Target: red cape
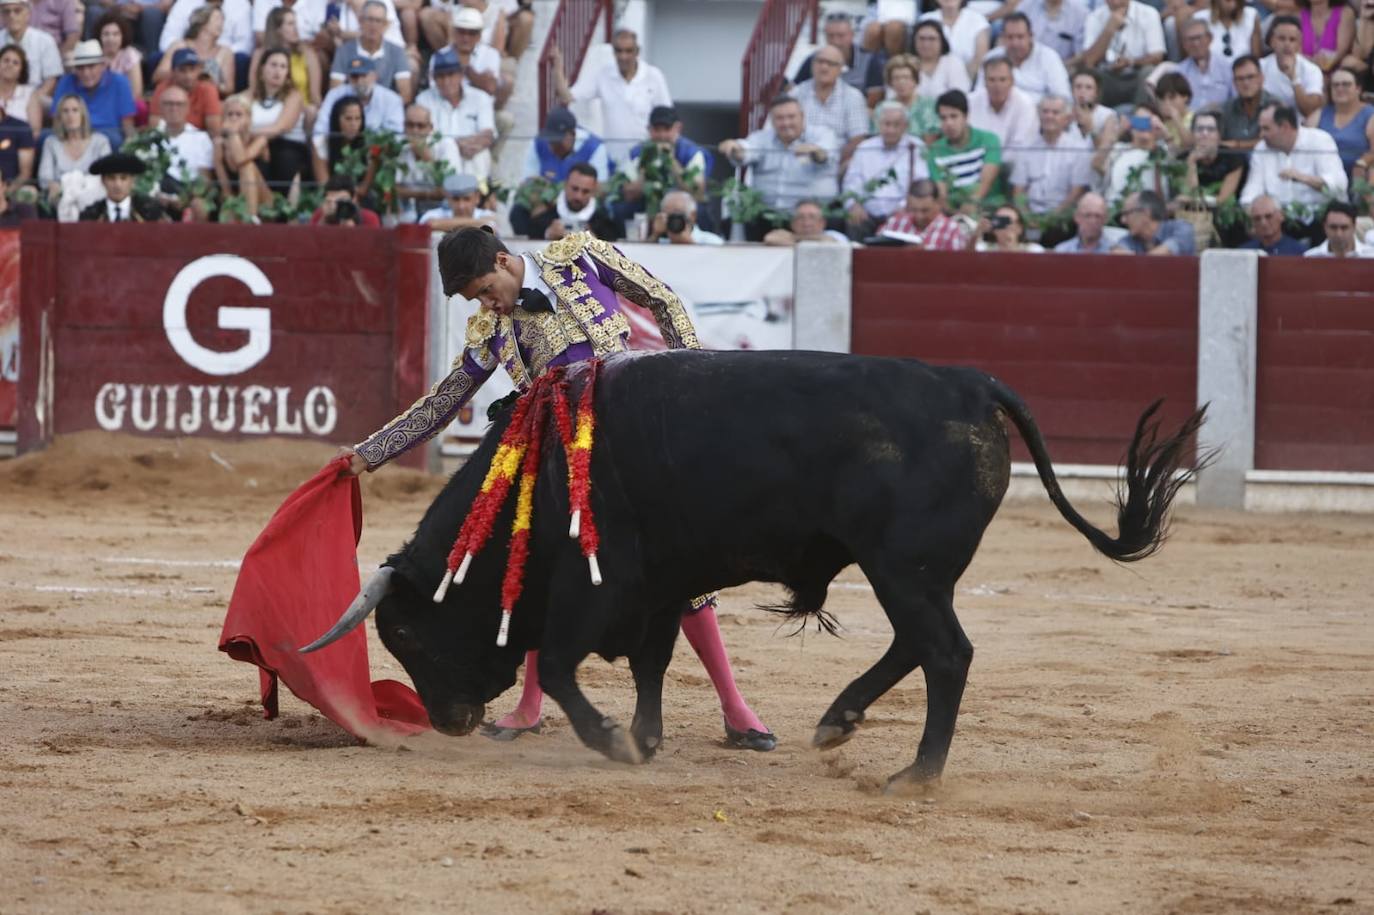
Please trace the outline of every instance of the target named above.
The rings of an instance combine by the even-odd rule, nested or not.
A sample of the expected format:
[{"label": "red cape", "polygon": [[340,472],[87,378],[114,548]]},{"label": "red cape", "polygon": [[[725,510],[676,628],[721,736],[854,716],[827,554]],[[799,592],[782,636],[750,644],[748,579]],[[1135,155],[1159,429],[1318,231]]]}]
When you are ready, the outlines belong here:
[{"label": "red cape", "polygon": [[342,472],[347,459],[338,457],[291,494],[279,508],[244,556],[218,646],[232,658],[258,665],[265,718],[274,718],[278,712],[277,680],[281,679],[294,694],[359,738],[416,733],[430,727],[422,702],[410,687],[395,680],[370,681],[365,623],[326,648],[304,656],[297,651],[330,628],[361,589],[355,552],[362,527],[361,494],[357,479]]}]

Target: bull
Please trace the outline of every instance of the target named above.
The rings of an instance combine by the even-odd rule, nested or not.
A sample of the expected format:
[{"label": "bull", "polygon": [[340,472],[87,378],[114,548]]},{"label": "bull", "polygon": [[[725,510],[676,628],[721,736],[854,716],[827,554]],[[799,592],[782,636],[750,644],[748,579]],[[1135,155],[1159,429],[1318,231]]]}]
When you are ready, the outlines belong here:
[{"label": "bull", "polygon": [[[510,413],[497,420],[468,464],[455,473],[423,517],[412,540],[387,560],[332,629],[305,650],[320,648],[362,622],[374,608],[379,638],[409,673],[437,731],[466,735],[483,719],[486,704],[513,685],[526,650],[539,649],[539,681],[564,711],[582,743],[613,759],[636,763],[650,758],[662,743],[661,689],[683,612],[692,596],[753,581],[779,582],[791,595],[780,611],[800,620],[823,618],[828,585],[843,568],[858,563],[894,629],[892,642],[880,659],[842,691],[821,718],[812,744],[833,748],[852,737],[870,705],[919,666],[927,687],[926,721],[913,764],[891,777],[890,786],[925,783],[942,775],[974,650],[955,614],[953,595],[1009,485],[1008,420],[1028,446],[1043,486],[1062,517],[1103,554],[1122,563],[1147,558],[1163,545],[1172,499],[1196,469],[1190,441],[1205,416],[1200,408],[1172,436],[1158,436],[1157,402],[1142,413],[1126,454],[1114,537],[1087,522],[1060,491],[1043,438],[1025,403],[1007,386],[975,368],[929,366],[916,361],[804,352],[742,353],[679,351],[613,356],[604,362],[594,395],[599,425],[591,468],[604,583],[593,587],[583,555],[568,537],[567,470],[561,448],[544,447],[525,584],[505,646],[495,645],[505,550],[495,541],[475,559],[463,584],[450,589],[441,606],[432,602],[451,544],[479,487]],[[638,698],[628,731],[596,709],[577,685],[576,668],[591,653],[629,660]],[[512,508],[508,504],[496,530],[509,531]],[[574,366],[568,377],[575,386],[586,368]]]}]

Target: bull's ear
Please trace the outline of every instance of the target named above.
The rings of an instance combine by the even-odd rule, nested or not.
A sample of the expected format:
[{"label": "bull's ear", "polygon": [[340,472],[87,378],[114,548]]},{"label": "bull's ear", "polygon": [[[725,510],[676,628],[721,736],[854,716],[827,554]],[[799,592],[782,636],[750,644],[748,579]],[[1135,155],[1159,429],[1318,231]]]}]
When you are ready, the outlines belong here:
[{"label": "bull's ear", "polygon": [[387,593],[391,578],[395,570],[388,566],[381,566],[369,579],[341,617],[330,630],[313,642],[299,649],[300,653],[310,653],[332,644],[362,623],[378,605]]}]

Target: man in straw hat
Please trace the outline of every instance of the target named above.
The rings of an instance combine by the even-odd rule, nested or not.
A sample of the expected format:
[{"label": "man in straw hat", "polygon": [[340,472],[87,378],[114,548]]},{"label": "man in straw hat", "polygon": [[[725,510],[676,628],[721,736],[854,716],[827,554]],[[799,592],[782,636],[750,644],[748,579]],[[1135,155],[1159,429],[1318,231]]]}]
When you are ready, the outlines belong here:
[{"label": "man in straw hat", "polygon": [[134,133],[133,120],[136,108],[131,85],[124,75],[108,71],[100,42],[95,38],[77,43],[71,58],[71,71],[60,79],[53,94],[50,114],[55,120],[59,102],[68,95],[75,95],[81,98],[88,110],[92,128],[106,135],[115,149]]},{"label": "man in straw hat", "polygon": [[[467,227],[447,234],[438,246],[438,262],[445,296],[460,294],[479,303],[479,311],[468,322],[465,351],[456,359],[451,372],[410,408],[364,441],[340,452],[350,457],[350,473],[370,471],[438,434],[499,366],[503,367],[521,392],[547,370],[627,350],[630,328],[616,293],[651,312],[669,348],[699,348],[695,330],[681,301],[672,290],[610,244],[584,232],[569,235],[536,253],[512,254],[488,227]],[[773,750],[777,739],[748,706],[736,686],[716,620],[714,594],[697,599],[682,621],[682,630],[710,676],[720,699],[728,745],[761,751]],[[542,727],[537,651],[526,657],[524,691],[515,711],[483,729],[490,737],[510,739]]]},{"label": "man in straw hat", "polygon": [[169,221],[161,206],[155,199],[133,192],[136,177],[146,170],[145,164],[136,156],[125,153],[112,153],[97,160],[90,166],[90,173],[101,177],[108,199],[92,204],[80,213],[80,221],[111,222],[150,222]]}]

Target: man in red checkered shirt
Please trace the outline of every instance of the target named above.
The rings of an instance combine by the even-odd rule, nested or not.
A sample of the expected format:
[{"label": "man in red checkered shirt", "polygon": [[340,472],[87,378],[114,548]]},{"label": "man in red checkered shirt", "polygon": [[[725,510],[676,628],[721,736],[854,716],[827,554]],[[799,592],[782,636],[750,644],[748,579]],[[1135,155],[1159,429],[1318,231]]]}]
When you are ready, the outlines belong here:
[{"label": "man in red checkered shirt", "polygon": [[923,179],[912,182],[908,190],[905,209],[895,212],[878,230],[880,235],[888,231],[921,237],[919,245],[927,250],[963,251],[967,249],[968,231],[960,221],[944,214],[941,207],[939,186],[931,180]]}]

